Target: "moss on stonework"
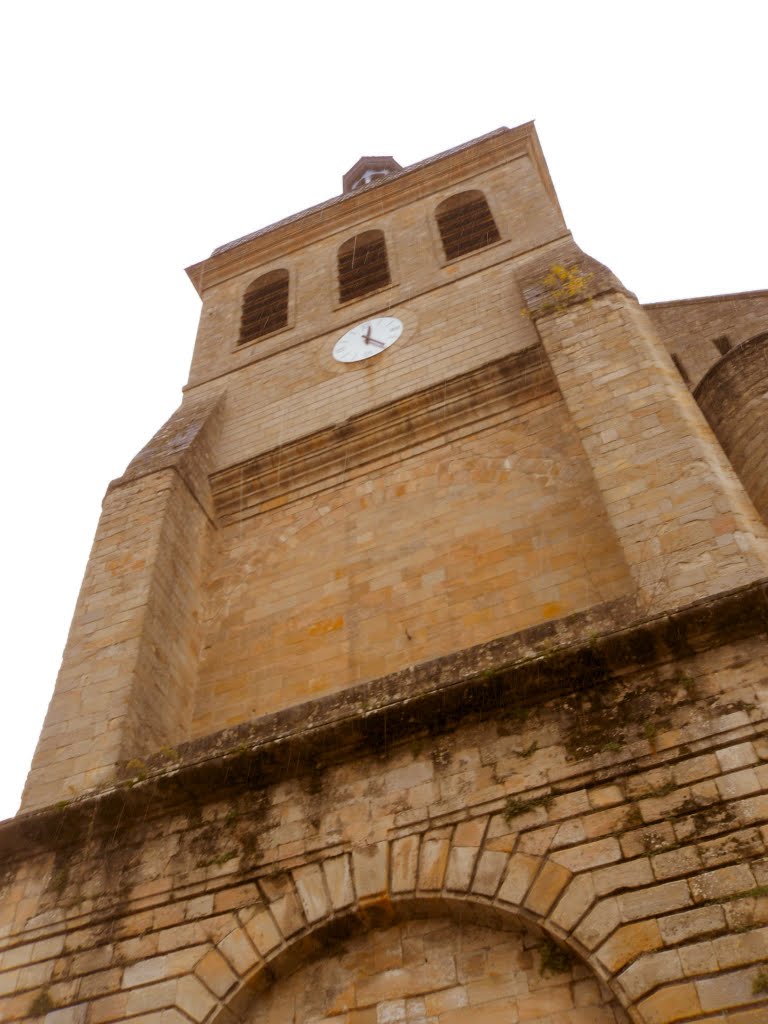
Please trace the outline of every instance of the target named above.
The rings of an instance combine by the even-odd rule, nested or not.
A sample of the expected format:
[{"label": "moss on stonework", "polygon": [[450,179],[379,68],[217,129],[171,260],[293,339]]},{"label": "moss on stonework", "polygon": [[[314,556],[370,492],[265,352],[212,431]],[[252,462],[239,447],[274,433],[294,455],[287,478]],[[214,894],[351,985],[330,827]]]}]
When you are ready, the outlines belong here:
[{"label": "moss on stonework", "polygon": [[554,974],[561,974],[569,972],[574,964],[569,952],[550,939],[548,937],[539,947],[541,962],[541,975]]},{"label": "moss on stonework", "polygon": [[670,727],[670,719],[666,713],[673,698],[669,691],[669,680],[660,677],[641,684],[637,679],[611,682],[604,686],[571,693],[565,697],[562,706],[567,715],[566,720],[565,744],[569,756],[577,761],[600,753],[619,753],[632,738],[644,737],[653,751],[657,748],[659,731]]},{"label": "moss on stonework", "polygon": [[43,989],[37,994],[28,1011],[31,1017],[43,1017],[56,1008],[56,1005],[50,997],[47,989]]}]

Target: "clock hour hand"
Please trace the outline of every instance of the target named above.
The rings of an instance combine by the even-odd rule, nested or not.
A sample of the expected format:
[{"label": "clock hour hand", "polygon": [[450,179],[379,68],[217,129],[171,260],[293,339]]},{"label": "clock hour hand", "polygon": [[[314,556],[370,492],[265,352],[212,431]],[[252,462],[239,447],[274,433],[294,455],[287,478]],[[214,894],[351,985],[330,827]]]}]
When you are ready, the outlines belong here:
[{"label": "clock hour hand", "polygon": [[364,340],[366,344],[370,344],[375,345],[382,349],[386,347],[385,343],[379,341],[373,338],[372,339],[370,325],[366,326],[366,331],[364,335]]}]

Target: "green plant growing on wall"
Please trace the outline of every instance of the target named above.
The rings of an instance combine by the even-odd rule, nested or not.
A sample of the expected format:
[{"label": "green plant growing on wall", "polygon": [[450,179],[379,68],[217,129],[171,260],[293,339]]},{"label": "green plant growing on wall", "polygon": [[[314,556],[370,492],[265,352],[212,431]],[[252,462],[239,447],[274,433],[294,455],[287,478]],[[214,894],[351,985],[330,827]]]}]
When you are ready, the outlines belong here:
[{"label": "green plant growing on wall", "polygon": [[[545,293],[537,303],[537,313],[542,316],[554,313],[562,313],[573,303],[587,297],[589,287],[594,275],[590,272],[584,274],[579,267],[574,265],[569,267],[556,263],[551,266],[542,283]],[[522,312],[524,316],[531,317],[534,311],[526,307]]]},{"label": "green plant growing on wall", "polygon": [[541,807],[546,810],[552,803],[554,798],[551,794],[545,794],[541,796],[525,800],[514,797],[510,797],[507,802],[503,812],[504,821],[509,825],[517,817],[531,810]]}]

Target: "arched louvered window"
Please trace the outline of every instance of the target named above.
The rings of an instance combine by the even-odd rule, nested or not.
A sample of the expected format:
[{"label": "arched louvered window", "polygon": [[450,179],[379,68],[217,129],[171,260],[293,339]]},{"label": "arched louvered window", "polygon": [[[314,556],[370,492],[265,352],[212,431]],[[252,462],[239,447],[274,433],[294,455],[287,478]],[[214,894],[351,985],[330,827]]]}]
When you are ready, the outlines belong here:
[{"label": "arched louvered window", "polygon": [[484,195],[480,191],[472,190],[455,195],[445,200],[437,207],[436,217],[446,257],[450,260],[487,246],[501,238]]},{"label": "arched louvered window", "polygon": [[275,270],[256,279],[248,286],[243,299],[239,340],[240,344],[256,339],[285,327],[288,322],[288,300],[289,276],[286,270]]},{"label": "arched louvered window", "polygon": [[390,277],[385,240],[382,232],[378,230],[370,230],[347,240],[338,250],[338,268],[340,301],[344,302],[361,297],[390,284]]}]

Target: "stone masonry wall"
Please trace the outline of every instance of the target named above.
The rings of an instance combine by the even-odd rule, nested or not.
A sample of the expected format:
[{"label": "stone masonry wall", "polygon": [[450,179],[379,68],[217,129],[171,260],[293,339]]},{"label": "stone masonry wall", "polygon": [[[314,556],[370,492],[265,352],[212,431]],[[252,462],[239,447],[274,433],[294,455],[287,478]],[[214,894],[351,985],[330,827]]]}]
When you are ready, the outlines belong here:
[{"label": "stone masonry wall", "polygon": [[[322,437],[322,478],[316,482],[305,467],[311,451],[292,458],[290,448],[277,453],[279,486],[237,508],[237,496],[250,493],[240,474],[231,472],[231,522],[221,530],[209,580],[205,646],[192,731],[195,737],[458,650],[616,598],[629,590],[629,573],[597,495],[588,463],[549,375],[521,396],[507,391],[533,376],[518,369],[512,376],[492,377],[475,400],[464,377],[456,384],[457,400],[439,387],[425,405],[424,439],[416,434],[417,410],[410,404],[360,432],[373,437],[373,453],[364,448],[356,475],[351,427],[339,439]],[[261,490],[267,469],[259,462],[251,475]],[[449,412],[458,399],[473,406],[452,419]],[[395,431],[402,431],[404,450],[399,450]],[[289,475],[295,462],[297,481]]]},{"label": "stone masonry wall", "polygon": [[768,330],[768,292],[763,291],[648,304],[644,307],[670,352],[677,357],[692,388],[696,386],[707,371],[719,360],[726,350],[731,350],[756,335]]},{"label": "stone masonry wall", "polygon": [[[216,785],[184,783],[173,758],[200,757],[204,748],[168,754],[168,767],[159,775],[139,769],[98,815],[94,800],[7,824],[0,832],[3,894],[0,904],[0,1015],[3,1020],[74,1024],[264,1021],[280,1010],[288,1020],[348,1024],[475,1019],[580,1024],[629,1020],[649,1024],[704,1020],[725,1024],[762,1024],[768,1011],[768,662],[764,631],[753,638],[659,661],[649,668],[595,684],[562,679],[563,692],[544,703],[522,704],[509,688],[498,705],[455,721],[413,722],[410,736],[371,735],[371,750],[348,759],[277,760],[285,775],[265,788],[236,749]],[[712,620],[709,645],[724,637],[725,625]],[[4,834],[20,828],[9,848]]]}]

